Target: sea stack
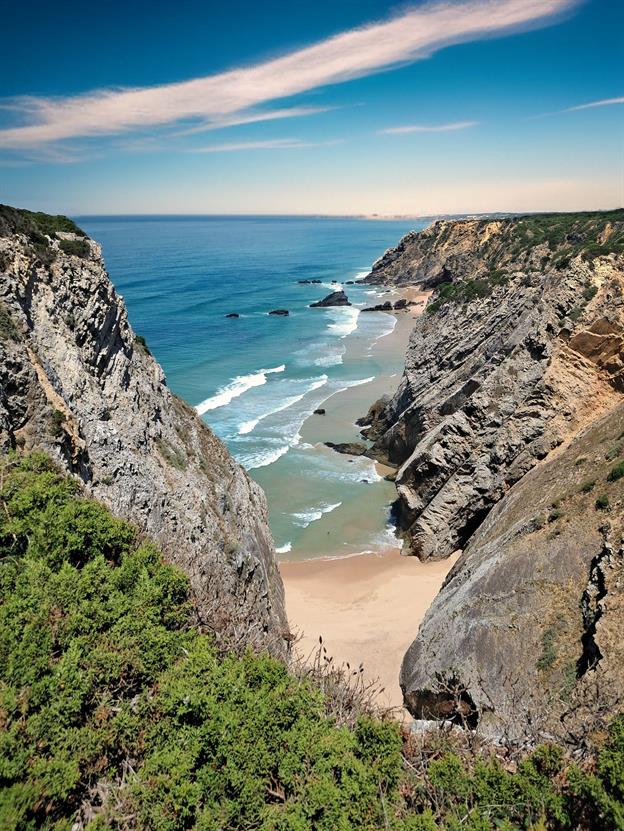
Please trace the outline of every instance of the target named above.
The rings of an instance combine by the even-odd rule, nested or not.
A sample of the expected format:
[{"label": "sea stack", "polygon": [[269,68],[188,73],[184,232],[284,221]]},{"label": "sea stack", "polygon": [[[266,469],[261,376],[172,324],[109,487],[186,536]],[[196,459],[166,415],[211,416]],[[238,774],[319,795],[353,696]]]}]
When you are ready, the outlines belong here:
[{"label": "sea stack", "polygon": [[310,304],[310,308],[325,307],[331,307],[350,306],[352,305],[348,299],[347,295],[341,290],[331,293],[321,300]]}]

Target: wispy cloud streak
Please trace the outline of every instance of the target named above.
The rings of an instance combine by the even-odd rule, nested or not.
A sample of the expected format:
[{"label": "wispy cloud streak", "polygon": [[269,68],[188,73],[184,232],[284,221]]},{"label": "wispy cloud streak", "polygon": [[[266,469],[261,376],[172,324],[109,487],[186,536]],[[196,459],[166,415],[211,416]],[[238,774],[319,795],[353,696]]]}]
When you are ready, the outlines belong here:
[{"label": "wispy cloud streak", "polygon": [[386,128],[377,132],[382,135],[389,134],[432,133],[460,131],[477,125],[478,121],[464,121],[438,125],[409,125]]},{"label": "wispy cloud streak", "polygon": [[248,114],[250,109],[274,100],[286,98],[327,85],[346,81],[427,57],[446,46],[546,24],[577,4],[577,0],[466,0],[462,2],[444,2],[415,9],[388,20],[345,32],[311,46],[266,62],[184,82],[148,88],[101,90],[75,97],[55,99],[22,98],[10,103],[26,123],[0,130],[0,148],[36,147],[51,142],[79,137],[119,134],[176,123],[182,120],[197,119],[216,122],[235,115]]},{"label": "wispy cloud streak", "polygon": [[257,113],[253,113],[213,120],[180,130],[170,134],[176,137],[186,136],[228,127],[243,125],[287,118],[304,117],[335,110],[335,107],[306,107],[302,106],[272,110]]},{"label": "wispy cloud streak", "polygon": [[294,149],[334,145],[341,142],[337,141],[317,142],[309,142],[294,138],[284,138],[266,140],[234,142],[208,145],[203,147],[193,148],[192,152],[199,153],[215,153],[254,150],[265,150]]},{"label": "wispy cloud streak", "polygon": [[560,112],[571,112],[607,106],[624,104],[624,97],[616,97],[592,102],[579,105],[568,108]]},{"label": "wispy cloud streak", "polygon": [[537,115],[529,116],[527,120],[535,120],[563,114],[591,109],[624,104],[624,97],[612,97],[614,98],[603,99],[574,106],[554,111],[543,113]]}]

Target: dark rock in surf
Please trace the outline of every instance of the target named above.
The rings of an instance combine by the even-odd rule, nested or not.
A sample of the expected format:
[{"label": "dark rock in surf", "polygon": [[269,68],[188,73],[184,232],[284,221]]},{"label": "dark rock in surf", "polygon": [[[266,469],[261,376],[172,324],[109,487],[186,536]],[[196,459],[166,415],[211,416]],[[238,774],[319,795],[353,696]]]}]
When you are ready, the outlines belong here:
[{"label": "dark rock in surf", "polygon": [[268,314],[270,315],[281,316],[287,316],[289,315],[289,311],[285,309],[275,309],[271,310]]},{"label": "dark rock in surf", "polygon": [[388,311],[392,311],[393,307],[390,301],[383,302],[384,303],[362,309],[363,312]]},{"label": "dark rock in surf", "polygon": [[365,454],[368,448],[364,444],[357,442],[349,442],[341,443],[325,442],[325,445],[339,453],[356,456],[361,456]]},{"label": "dark rock in surf", "polygon": [[348,306],[352,305],[348,299],[347,295],[341,290],[331,293],[321,300],[310,304],[310,308],[316,308]]}]

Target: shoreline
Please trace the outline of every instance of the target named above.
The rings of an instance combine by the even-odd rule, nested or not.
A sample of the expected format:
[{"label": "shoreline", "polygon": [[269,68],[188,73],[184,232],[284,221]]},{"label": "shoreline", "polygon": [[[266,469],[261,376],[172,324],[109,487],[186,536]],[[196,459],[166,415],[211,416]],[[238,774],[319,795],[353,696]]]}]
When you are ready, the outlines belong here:
[{"label": "shoreline", "polygon": [[[323,402],[324,415],[312,414],[305,419],[299,431],[301,442],[314,448],[316,452],[333,459],[338,452],[325,446],[325,442],[364,442],[355,420],[365,416],[371,405],[383,395],[392,394],[399,385],[404,368],[407,345],[416,319],[422,313],[429,293],[412,287],[384,291],[372,301],[376,304],[388,299],[397,300],[404,297],[422,304],[392,313],[395,323],[392,330],[371,343],[365,340],[365,331],[346,340],[344,360],[354,365],[359,361],[364,363],[363,373],[370,371],[370,364],[377,365],[379,369],[369,381],[336,391]],[[364,518],[355,503],[346,517],[344,512],[326,513],[322,519],[322,525],[316,523],[307,540],[309,546],[307,552],[305,543],[293,557],[291,550],[280,552],[280,562],[301,562],[358,555],[371,551],[384,551],[399,544],[381,510],[385,504],[387,511],[396,497],[395,483],[381,480],[394,468],[384,466],[367,456],[355,457],[343,454],[344,468],[354,466],[364,459],[372,464],[372,475],[379,478],[361,495]],[[349,532],[354,533],[354,522],[360,532],[363,523],[369,527],[370,535],[364,543],[361,532],[356,535],[362,542],[360,550],[339,551],[341,545],[349,546]],[[364,318],[389,312],[364,313]],[[340,543],[332,542],[337,537]]]},{"label": "shoreline", "polygon": [[[358,552],[343,553],[334,545],[322,555],[295,559],[284,556],[279,558],[279,567],[285,589],[287,615],[293,630],[299,637],[296,649],[304,659],[315,653],[320,639],[336,665],[362,666],[365,683],[377,682],[380,688],[375,699],[379,705],[406,716],[398,679],[403,656],[416,635],[421,621],[457,557],[438,562],[422,563],[416,558],[402,556],[397,538],[387,534],[387,542],[371,539],[370,547]],[[423,312],[429,294],[413,287],[386,290],[374,303],[402,297],[422,304],[394,313],[396,324],[389,334],[376,340],[369,348],[368,355],[395,366],[397,371],[379,373],[371,382],[339,391],[327,400],[326,415],[311,415],[300,428],[302,440],[316,446],[328,441],[363,441],[355,419],[365,415],[371,405],[384,394],[391,394],[398,386],[404,366],[406,350],[415,319]],[[376,473],[382,477],[392,469],[375,461]],[[355,340],[346,347],[355,356],[362,346]]]}]

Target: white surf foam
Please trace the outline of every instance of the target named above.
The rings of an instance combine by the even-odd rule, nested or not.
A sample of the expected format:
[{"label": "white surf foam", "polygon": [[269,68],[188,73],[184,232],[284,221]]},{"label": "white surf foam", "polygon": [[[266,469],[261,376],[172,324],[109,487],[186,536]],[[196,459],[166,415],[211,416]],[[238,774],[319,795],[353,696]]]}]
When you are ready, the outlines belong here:
[{"label": "white surf foam", "polygon": [[196,406],[196,411],[201,415],[211,410],[219,408],[227,405],[235,398],[240,396],[253,387],[260,386],[266,383],[266,375],[274,373],[279,373],[285,371],[285,365],[283,364],[277,367],[266,369],[261,369],[254,373],[235,377],[230,383],[218,390],[216,394],[205,400]]},{"label": "white surf foam", "polygon": [[292,545],[290,541],[280,547],[277,547],[275,550],[277,554],[283,554],[288,553],[292,550]]},{"label": "white surf foam", "polygon": [[328,375],[323,375],[313,381],[307,389],[302,393],[284,400],[281,405],[270,410],[254,419],[242,423],[239,427],[238,431],[239,435],[243,435],[251,433],[259,423],[270,416],[285,410],[302,400],[307,394],[327,384],[328,380]]},{"label": "white surf foam", "polygon": [[249,470],[260,468],[272,464],[288,452],[290,445],[284,445],[277,448],[272,448],[252,454],[239,460],[244,467]]},{"label": "white surf foam", "polygon": [[342,354],[332,354],[324,356],[318,358],[313,361],[313,364],[320,367],[326,367],[339,365],[343,363],[343,358]]},{"label": "white surf foam", "polygon": [[358,321],[360,310],[353,307],[347,307],[339,308],[328,308],[329,315],[334,322],[328,325],[328,330],[333,334],[343,339],[353,332],[357,329]]},{"label": "white surf foam", "polygon": [[358,272],[353,279],[357,282],[358,281],[360,281],[370,274],[370,268],[369,270]]},{"label": "white surf foam", "polygon": [[320,520],[325,513],[330,513],[341,505],[342,501],[334,504],[325,503],[318,507],[309,511],[291,514],[295,520],[295,524],[303,528],[308,527],[312,522]]}]

